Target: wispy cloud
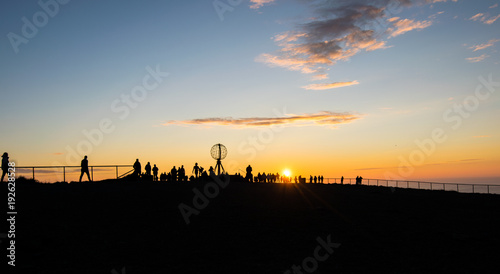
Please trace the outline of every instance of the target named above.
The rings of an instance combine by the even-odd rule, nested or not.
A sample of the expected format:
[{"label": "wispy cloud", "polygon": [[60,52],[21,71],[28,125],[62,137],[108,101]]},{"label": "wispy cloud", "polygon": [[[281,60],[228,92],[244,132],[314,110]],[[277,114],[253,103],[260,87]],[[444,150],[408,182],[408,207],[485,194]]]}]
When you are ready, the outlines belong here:
[{"label": "wispy cloud", "polygon": [[486,54],[482,54],[482,55],[476,57],[472,57],[466,58],[467,61],[471,63],[475,63],[480,62],[484,60],[489,57],[490,57],[490,56]]},{"label": "wispy cloud", "polygon": [[389,28],[388,32],[390,32],[390,36],[388,37],[395,37],[416,29],[423,29],[428,27],[432,25],[432,22],[427,20],[421,21],[417,21],[409,19],[403,19],[401,20],[397,17],[388,20],[392,20],[393,24],[393,28]]},{"label": "wispy cloud", "polygon": [[250,0],[251,5],[250,6],[251,9],[258,9],[266,4],[274,2],[276,0]]},{"label": "wispy cloud", "polygon": [[489,9],[492,9],[498,7],[498,3],[496,4],[495,4],[489,7]]},{"label": "wispy cloud", "polygon": [[496,16],[492,17],[489,17],[489,14],[479,13],[468,19],[474,21],[479,21],[484,23],[485,24],[492,24],[497,20],[500,18],[500,14]]},{"label": "wispy cloud", "polygon": [[439,2],[447,2],[447,0],[370,0],[328,1],[314,0],[306,2],[314,9],[313,16],[308,18],[297,24],[295,29],[278,34],[271,39],[281,48],[273,53],[264,53],[258,56],[255,60],[266,64],[272,67],[278,67],[313,75],[313,80],[325,79],[326,73],[329,67],[334,65],[341,61],[347,61],[358,53],[390,48],[387,44],[387,39],[398,36],[413,30],[420,30],[433,25],[431,20],[400,19],[399,17],[389,17],[392,4],[397,1],[398,7],[409,7],[414,5],[429,4]]},{"label": "wispy cloud", "polygon": [[313,84],[302,87],[305,89],[310,90],[324,90],[337,88],[355,85],[359,84],[359,82],[357,81],[352,81],[348,82],[339,82],[331,83]]},{"label": "wispy cloud", "polygon": [[469,47],[469,49],[473,49],[474,53],[476,51],[485,49],[489,47],[494,46],[494,44],[500,41],[500,39],[492,39],[486,43],[477,45],[472,45],[474,46]]},{"label": "wispy cloud", "polygon": [[56,153],[51,153],[51,154],[56,156],[63,155],[65,154],[61,152],[54,152]]},{"label": "wispy cloud", "polygon": [[208,118],[177,121],[170,121],[163,124],[164,126],[175,125],[206,125],[229,126],[240,128],[249,127],[272,126],[272,125],[295,126],[320,125],[324,125],[328,126],[349,123],[362,117],[361,116],[349,113],[342,113],[327,111],[321,111],[321,112],[309,114],[289,114],[284,117],[264,117],[242,118]]}]

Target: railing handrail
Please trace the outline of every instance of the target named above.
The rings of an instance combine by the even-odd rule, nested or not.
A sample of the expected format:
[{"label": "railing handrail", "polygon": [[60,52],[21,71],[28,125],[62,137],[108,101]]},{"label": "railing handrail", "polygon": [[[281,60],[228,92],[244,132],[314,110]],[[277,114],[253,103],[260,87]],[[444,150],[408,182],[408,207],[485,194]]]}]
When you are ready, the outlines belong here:
[{"label": "railing handrail", "polygon": [[[458,186],[468,186],[472,187],[472,193],[476,193],[475,191],[475,187],[487,187],[487,194],[499,194],[497,193],[490,193],[490,187],[500,187],[500,184],[497,185],[493,184],[483,184],[461,183],[449,183],[431,182],[425,181],[405,180],[379,179],[367,178],[363,178],[362,183],[364,185],[369,185],[370,181],[377,181],[377,186],[379,186],[379,182],[386,182],[388,187],[388,182],[396,182],[396,187],[399,187],[398,183],[405,183],[407,184],[406,188],[412,188],[408,185],[411,183],[417,183],[419,187],[412,189],[421,189],[420,184],[430,184],[431,190],[434,190],[432,185],[440,185],[444,186],[442,190],[447,190],[445,185],[452,185],[457,187],[457,192],[460,192]],[[357,178],[344,177],[344,183],[351,184],[351,181]],[[327,178],[327,183],[334,179],[334,183],[338,183],[337,180],[338,179],[340,182],[341,178]]]},{"label": "railing handrail", "polygon": [[[17,166],[15,167],[19,169],[28,168],[81,168],[80,164],[79,166]],[[87,167],[91,168],[89,167],[131,167],[134,165],[90,165]]]}]

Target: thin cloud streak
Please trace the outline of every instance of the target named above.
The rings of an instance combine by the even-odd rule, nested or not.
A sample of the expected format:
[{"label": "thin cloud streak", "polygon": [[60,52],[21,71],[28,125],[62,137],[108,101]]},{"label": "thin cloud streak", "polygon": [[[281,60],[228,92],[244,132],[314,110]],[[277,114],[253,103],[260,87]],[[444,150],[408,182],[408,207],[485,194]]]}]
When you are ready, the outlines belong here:
[{"label": "thin cloud streak", "polygon": [[352,81],[348,82],[341,82],[329,83],[317,84],[313,84],[306,86],[302,87],[305,89],[310,90],[324,90],[337,88],[350,86],[354,85],[358,85],[360,83],[357,81]]},{"label": "thin cloud streak", "polygon": [[474,52],[480,50],[486,49],[486,48],[494,46],[494,44],[500,41],[500,39],[492,39],[486,43],[477,45],[472,45],[474,46],[469,47],[469,49],[473,49]]},{"label": "thin cloud streak", "polygon": [[479,13],[468,19],[474,21],[479,21],[485,24],[492,24],[497,20],[500,18],[500,14],[494,17],[492,17],[488,18],[489,14]]},{"label": "thin cloud streak", "polygon": [[251,9],[258,9],[267,4],[274,2],[276,0],[250,0],[250,1],[252,4],[250,6]]},{"label": "thin cloud streak", "polygon": [[472,57],[466,58],[467,61],[471,63],[475,63],[480,62],[484,60],[489,57],[490,57],[490,56],[486,54],[482,54],[482,55],[476,57]]},{"label": "thin cloud streak", "polygon": [[340,113],[328,111],[321,111],[321,112],[309,114],[289,114],[284,117],[264,117],[242,118],[234,118],[230,117],[226,118],[207,118],[178,121],[170,121],[163,124],[164,126],[177,125],[205,125],[230,126],[240,128],[257,127],[278,125],[285,126],[297,126],[324,125],[328,126],[345,124],[361,118],[361,116],[349,113]]}]

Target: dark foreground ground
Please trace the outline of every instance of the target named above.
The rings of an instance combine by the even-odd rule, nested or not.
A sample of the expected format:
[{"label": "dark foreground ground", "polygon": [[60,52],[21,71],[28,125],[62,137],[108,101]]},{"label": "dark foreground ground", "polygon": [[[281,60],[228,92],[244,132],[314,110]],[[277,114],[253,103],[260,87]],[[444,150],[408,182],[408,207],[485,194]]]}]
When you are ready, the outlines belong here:
[{"label": "dark foreground ground", "polygon": [[[370,186],[292,184],[247,184],[232,180],[226,188],[222,188],[197,215],[191,215],[189,226],[185,221],[178,207],[181,202],[193,208],[194,188],[204,191],[204,185],[196,183],[135,183],[120,181],[62,184],[38,184],[17,182],[16,190],[17,215],[16,228],[16,273],[111,273],[116,274],[155,273],[284,273],[295,265],[306,268],[297,273],[500,273],[500,196],[437,191],[398,189]],[[329,251],[318,242],[318,238],[340,244]],[[2,253],[7,249],[5,239],[2,244]],[[2,197],[6,197],[6,186],[2,187]]]}]

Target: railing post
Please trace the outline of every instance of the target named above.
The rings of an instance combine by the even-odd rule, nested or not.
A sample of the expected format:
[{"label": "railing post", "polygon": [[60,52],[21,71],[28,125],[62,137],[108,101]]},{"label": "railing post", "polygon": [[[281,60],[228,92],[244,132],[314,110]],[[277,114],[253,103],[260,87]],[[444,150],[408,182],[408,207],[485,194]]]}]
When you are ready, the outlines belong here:
[{"label": "railing post", "polygon": [[116,177],[118,180],[118,166],[114,167],[116,168]]},{"label": "railing post", "polygon": [[472,183],[472,193],[474,193],[474,185]]},{"label": "railing post", "polygon": [[65,175],[65,166],[63,166],[63,182],[66,182]]},{"label": "railing post", "polygon": [[92,180],[93,181],[94,181],[93,174],[93,165],[91,168],[91,172],[92,176],[91,174]]},{"label": "railing post", "polygon": [[35,167],[32,167],[32,175],[34,181],[35,179]]},{"label": "railing post", "polygon": [[432,183],[433,182],[430,182],[430,186],[431,190],[433,190]]},{"label": "railing post", "polygon": [[487,185],[487,193],[490,194],[489,190],[489,186],[491,185]]}]

